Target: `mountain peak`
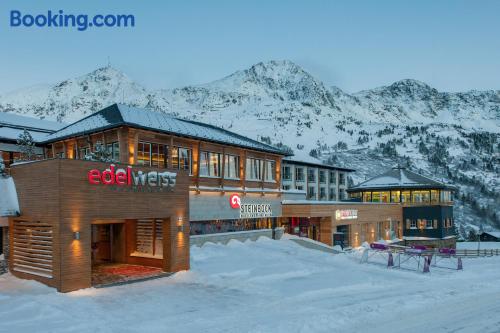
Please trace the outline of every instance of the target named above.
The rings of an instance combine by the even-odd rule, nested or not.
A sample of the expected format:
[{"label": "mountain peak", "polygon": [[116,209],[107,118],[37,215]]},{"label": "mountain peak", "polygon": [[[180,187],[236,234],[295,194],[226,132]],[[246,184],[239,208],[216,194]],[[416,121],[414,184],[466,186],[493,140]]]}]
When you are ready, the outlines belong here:
[{"label": "mountain peak", "polygon": [[396,88],[406,88],[417,89],[430,90],[434,89],[425,83],[421,81],[413,79],[404,79],[397,81],[390,85],[389,87]]}]

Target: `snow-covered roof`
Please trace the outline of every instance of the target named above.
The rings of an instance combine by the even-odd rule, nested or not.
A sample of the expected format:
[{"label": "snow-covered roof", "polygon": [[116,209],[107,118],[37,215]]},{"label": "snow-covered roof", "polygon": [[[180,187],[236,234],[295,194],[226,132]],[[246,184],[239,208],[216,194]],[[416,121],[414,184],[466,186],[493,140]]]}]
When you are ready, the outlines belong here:
[{"label": "snow-covered roof", "polygon": [[19,215],[19,206],[16,189],[14,183],[13,178],[9,177],[4,177],[0,176],[0,217],[11,216],[15,216]]},{"label": "snow-covered roof", "polygon": [[322,168],[350,172],[354,172],[355,170],[353,169],[335,166],[330,165],[317,161],[312,160],[310,161],[298,159],[294,157],[285,157],[283,160],[284,164],[285,163],[300,165],[309,166]]},{"label": "snow-covered roof", "polygon": [[374,177],[348,189],[349,192],[353,192],[363,190],[372,190],[395,189],[405,189],[409,188],[414,189],[447,189],[454,190],[454,187],[421,175],[399,166],[393,168],[385,173]]},{"label": "snow-covered roof", "polygon": [[9,141],[16,141],[25,128],[32,136],[35,141],[43,140],[46,136],[46,135],[52,133],[66,125],[61,123],[50,121],[3,112],[0,112],[0,140]]},{"label": "snow-covered roof", "polygon": [[496,238],[500,239],[500,230],[499,232],[495,231],[485,231],[482,233],[488,234]]},{"label": "snow-covered roof", "polygon": [[45,143],[55,142],[67,138],[87,134],[121,126],[127,126],[187,137],[205,140],[213,142],[237,146],[283,155],[288,155],[280,149],[237,134],[212,125],[181,119],[159,112],[152,111],[148,109],[128,106],[119,104],[114,104],[106,108],[63,128],[56,132],[45,137],[43,141]]}]

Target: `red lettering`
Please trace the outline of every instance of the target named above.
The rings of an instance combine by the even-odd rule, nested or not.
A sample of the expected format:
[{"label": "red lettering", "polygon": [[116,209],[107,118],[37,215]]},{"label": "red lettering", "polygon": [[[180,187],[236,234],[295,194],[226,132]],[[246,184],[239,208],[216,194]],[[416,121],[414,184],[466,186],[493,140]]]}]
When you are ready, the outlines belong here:
[{"label": "red lettering", "polygon": [[88,180],[90,184],[95,184],[93,185],[100,184],[100,171],[95,169],[88,171]]},{"label": "red lettering", "polygon": [[117,186],[118,185],[125,185],[127,180],[127,174],[122,170],[118,171],[117,170],[115,178]]},{"label": "red lettering", "polygon": [[102,174],[101,179],[103,184],[108,185],[113,185],[115,182],[115,176],[114,172],[115,170],[114,165],[111,165],[110,168],[105,170]]},{"label": "red lettering", "polygon": [[127,166],[127,183],[128,185],[132,185],[131,167],[129,166]]}]

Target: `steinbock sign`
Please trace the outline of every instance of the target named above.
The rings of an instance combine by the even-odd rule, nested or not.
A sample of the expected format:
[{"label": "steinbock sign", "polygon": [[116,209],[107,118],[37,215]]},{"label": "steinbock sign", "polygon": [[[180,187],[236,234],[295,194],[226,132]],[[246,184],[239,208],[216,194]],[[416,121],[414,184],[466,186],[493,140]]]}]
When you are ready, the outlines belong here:
[{"label": "steinbock sign", "polygon": [[87,177],[89,184],[98,185],[112,186],[117,189],[128,189],[140,191],[160,191],[173,189],[176,183],[176,173],[165,171],[150,171],[134,170],[130,165],[125,168],[117,168],[112,164],[110,167],[102,171],[94,169],[88,171]]},{"label": "steinbock sign", "polygon": [[271,204],[261,203],[243,203],[240,196],[237,194],[232,194],[229,199],[229,203],[232,209],[239,209],[240,213],[240,218],[250,218],[271,217],[272,215],[272,209]]},{"label": "steinbock sign", "polygon": [[354,209],[350,209],[352,210],[336,210],[335,212],[335,216],[336,220],[342,220],[357,219],[358,217],[358,210]]}]

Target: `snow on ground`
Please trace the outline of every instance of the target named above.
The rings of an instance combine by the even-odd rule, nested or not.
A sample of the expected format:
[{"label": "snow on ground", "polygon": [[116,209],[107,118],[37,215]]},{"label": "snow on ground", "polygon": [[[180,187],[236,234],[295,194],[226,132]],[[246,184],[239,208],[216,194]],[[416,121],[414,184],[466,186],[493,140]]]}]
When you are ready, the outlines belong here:
[{"label": "snow on ground", "polygon": [[242,243],[232,240],[227,246],[208,244],[201,248],[192,247],[192,270],[169,277],[136,284],[100,289],[89,289],[63,294],[35,282],[16,279],[10,275],[0,276],[0,331],[11,332],[218,332],[387,332],[498,332],[500,325],[500,257],[464,260],[464,271],[434,269],[427,275],[410,271],[390,270],[381,265],[361,264],[352,256],[343,254],[335,255],[304,248],[289,240],[273,241],[262,237],[259,241]]}]

